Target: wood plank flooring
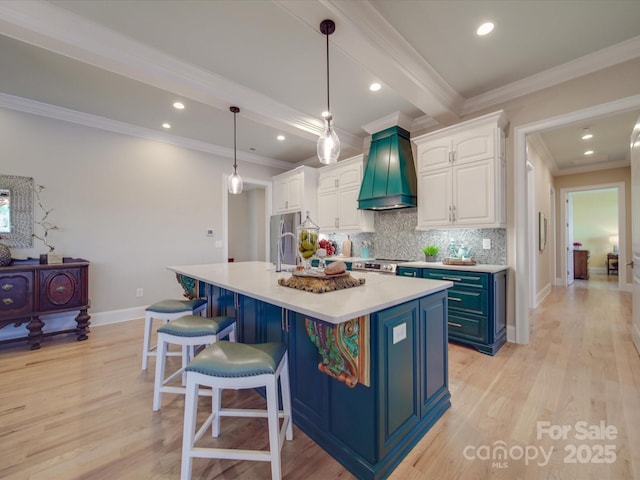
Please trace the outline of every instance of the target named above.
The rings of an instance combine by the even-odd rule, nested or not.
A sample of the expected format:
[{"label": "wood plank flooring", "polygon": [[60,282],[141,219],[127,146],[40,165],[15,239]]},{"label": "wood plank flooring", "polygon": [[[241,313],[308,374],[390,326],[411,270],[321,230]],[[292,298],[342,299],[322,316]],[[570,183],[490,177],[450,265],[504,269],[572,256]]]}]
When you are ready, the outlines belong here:
[{"label": "wood plank flooring", "polygon": [[[461,346],[450,344],[449,359],[452,406],[389,477],[395,479],[640,479],[640,358],[632,344],[630,334],[631,294],[617,291],[617,278],[595,275],[588,281],[576,282],[571,288],[556,288],[531,315],[531,343],[526,346],[506,344],[494,358]],[[72,336],[45,339],[41,351],[29,351],[24,343],[0,346],[0,478],[10,480],[137,479],[179,479],[183,404],[181,396],[165,396],[161,412],[152,413],[153,370],[139,371],[143,320],[93,328],[88,341],[76,342]],[[293,442],[286,442],[282,453],[284,479],[350,479],[355,478],[295,427]],[[194,479],[270,479],[269,463],[201,460],[194,460]],[[223,419],[219,445],[243,445],[260,448],[267,445],[266,426],[261,419]],[[576,422],[591,426],[603,424],[617,430],[615,438],[591,440],[576,439]],[[225,391],[224,402],[258,407],[263,401],[256,393]],[[566,439],[553,439],[537,430],[538,421],[553,427],[569,426]],[[484,459],[500,446],[507,448],[503,460]],[[205,408],[209,399],[200,399]]]}]

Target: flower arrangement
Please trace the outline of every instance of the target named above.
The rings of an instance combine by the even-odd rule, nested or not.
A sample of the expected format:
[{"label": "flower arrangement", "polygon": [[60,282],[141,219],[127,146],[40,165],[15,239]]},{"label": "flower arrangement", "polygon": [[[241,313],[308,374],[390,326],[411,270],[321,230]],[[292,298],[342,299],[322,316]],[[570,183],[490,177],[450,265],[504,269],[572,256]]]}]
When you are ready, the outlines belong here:
[{"label": "flower arrangement", "polygon": [[48,218],[53,209],[46,209],[41,202],[40,194],[46,187],[43,185],[39,185],[34,188],[34,192],[38,206],[43,211],[42,218],[38,221],[34,221],[35,224],[40,226],[43,232],[41,235],[33,232],[33,237],[39,239],[49,250],[49,252],[53,252],[56,248],[49,243],[49,239],[48,236],[50,231],[54,230],[58,230],[58,226],[51,223]]},{"label": "flower arrangement", "polygon": [[582,243],[580,242],[573,242],[573,246],[574,248],[578,248],[582,247]]}]

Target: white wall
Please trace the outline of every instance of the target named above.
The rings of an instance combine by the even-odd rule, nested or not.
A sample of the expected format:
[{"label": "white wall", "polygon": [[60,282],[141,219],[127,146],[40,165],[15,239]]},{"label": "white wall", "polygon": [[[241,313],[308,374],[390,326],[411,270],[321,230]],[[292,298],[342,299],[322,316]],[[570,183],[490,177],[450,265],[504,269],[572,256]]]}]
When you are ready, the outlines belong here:
[{"label": "white wall", "polygon": [[[161,298],[181,296],[181,292],[173,275],[165,268],[169,265],[177,265],[227,261],[222,256],[223,248],[215,248],[215,240],[222,240],[222,202],[223,175],[232,172],[232,160],[159,142],[104,131],[0,108],[0,174],[34,176],[34,183],[47,186],[41,196],[45,207],[54,209],[49,219],[61,229],[50,233],[51,242],[61,254],[90,260],[90,285],[91,313],[97,321],[102,313],[141,308]],[[252,164],[239,163],[239,170],[253,178],[268,180],[280,170]],[[13,258],[26,258],[47,251],[36,239],[33,249],[12,249]],[[206,237],[206,228],[215,228],[216,237]],[[144,298],[135,298],[138,287],[144,288]]]}]

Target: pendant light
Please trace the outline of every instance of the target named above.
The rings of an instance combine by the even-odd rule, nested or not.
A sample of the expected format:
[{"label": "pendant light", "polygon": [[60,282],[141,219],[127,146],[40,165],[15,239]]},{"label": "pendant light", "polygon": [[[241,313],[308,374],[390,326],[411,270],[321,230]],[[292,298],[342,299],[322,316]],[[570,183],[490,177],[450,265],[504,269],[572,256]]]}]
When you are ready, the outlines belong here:
[{"label": "pendant light", "polygon": [[232,194],[238,194],[242,193],[243,185],[243,180],[237,172],[237,158],[236,137],[236,115],[241,110],[235,106],[231,106],[230,110],[234,115],[234,173],[228,177],[228,192]]},{"label": "pendant light", "polygon": [[327,88],[327,109],[325,117],[325,128],[317,142],[317,154],[320,162],[324,164],[336,163],[340,153],[340,142],[332,123],[333,118],[330,112],[329,77],[329,37],[335,30],[335,24],[332,20],[326,19],[321,22],[320,27],[320,32],[326,36]]}]

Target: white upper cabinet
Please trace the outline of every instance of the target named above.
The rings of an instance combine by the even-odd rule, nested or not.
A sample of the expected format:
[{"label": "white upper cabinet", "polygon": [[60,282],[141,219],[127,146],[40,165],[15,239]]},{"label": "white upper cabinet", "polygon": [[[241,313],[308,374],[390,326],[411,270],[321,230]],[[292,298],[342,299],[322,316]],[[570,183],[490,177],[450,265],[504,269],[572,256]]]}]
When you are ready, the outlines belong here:
[{"label": "white upper cabinet", "polygon": [[273,214],[296,212],[301,212],[304,219],[307,210],[309,211],[312,219],[316,217],[317,213],[317,169],[305,166],[302,166],[295,169],[277,176],[273,177]]},{"label": "white upper cabinet", "polygon": [[479,227],[484,228],[504,227],[506,223],[505,206],[505,180],[504,129],[508,121],[503,111],[494,113],[412,139],[417,146],[418,168],[418,229],[462,227],[469,228]]},{"label": "white upper cabinet", "polygon": [[318,180],[318,224],[322,233],[348,232],[358,232],[373,231],[373,211],[358,210],[358,198],[363,172],[363,156],[361,155],[319,169]]}]

